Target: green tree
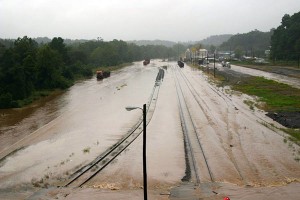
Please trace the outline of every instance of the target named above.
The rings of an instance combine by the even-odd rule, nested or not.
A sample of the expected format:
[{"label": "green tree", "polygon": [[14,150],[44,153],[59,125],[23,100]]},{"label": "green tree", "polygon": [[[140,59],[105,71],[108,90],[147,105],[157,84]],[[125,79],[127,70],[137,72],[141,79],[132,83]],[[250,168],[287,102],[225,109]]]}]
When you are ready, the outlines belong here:
[{"label": "green tree", "polygon": [[49,46],[52,47],[50,48],[57,51],[62,58],[64,63],[67,64],[69,64],[70,60],[68,55],[68,51],[65,44],[64,45],[64,40],[60,37],[54,37],[50,43],[49,42]]},{"label": "green tree", "polygon": [[42,47],[41,47],[37,53],[37,65],[39,69],[38,78],[38,84],[39,88],[44,89],[62,88],[63,89],[69,86],[70,83],[62,76],[63,61],[62,58],[58,52],[50,48],[50,46],[46,45]]},{"label": "green tree", "polygon": [[9,108],[13,106],[12,103],[12,95],[9,93],[0,93],[0,109],[7,108]]},{"label": "green tree", "polygon": [[4,53],[5,53],[6,49],[5,45],[0,42],[0,58],[1,60]]},{"label": "green tree", "polygon": [[281,25],[277,27],[274,31],[274,33],[271,39],[271,56],[274,60],[275,59],[297,60],[300,54],[300,12],[298,12],[291,16],[287,14],[284,15],[282,19]]},{"label": "green tree", "polygon": [[269,49],[271,38],[273,31],[267,32],[263,32],[256,30],[255,30],[248,33],[241,34],[237,34],[233,36],[227,41],[221,44],[220,47],[221,50],[233,50],[238,49],[242,50],[246,55],[249,51],[251,56],[258,56],[263,57],[266,49]]},{"label": "green tree", "polygon": [[[26,98],[30,96],[34,90],[35,75],[36,75],[35,59],[37,47],[37,43],[28,37],[24,36],[23,38],[18,38],[14,43],[13,47],[6,50],[2,57],[0,65],[0,72],[2,76],[0,83],[1,87],[1,94],[3,94],[6,100],[11,99],[12,101],[19,100]],[[6,98],[10,96],[12,98]],[[8,105],[7,103],[4,104]]]},{"label": "green tree", "polygon": [[239,59],[243,56],[243,52],[242,47],[238,46],[237,46],[234,51],[235,57]]},{"label": "green tree", "polygon": [[24,38],[19,38],[14,42],[14,46],[13,51],[14,49],[15,55],[17,57],[13,58],[19,63],[22,64],[24,59],[28,56],[31,55],[29,56],[35,57],[38,46],[38,45],[35,41],[30,38],[29,38],[26,36],[22,37]]},{"label": "green tree", "polygon": [[36,64],[36,60],[30,55],[28,55],[23,61],[23,66],[24,70],[25,80],[26,89],[28,96],[35,90],[35,85],[37,80],[38,70]]}]

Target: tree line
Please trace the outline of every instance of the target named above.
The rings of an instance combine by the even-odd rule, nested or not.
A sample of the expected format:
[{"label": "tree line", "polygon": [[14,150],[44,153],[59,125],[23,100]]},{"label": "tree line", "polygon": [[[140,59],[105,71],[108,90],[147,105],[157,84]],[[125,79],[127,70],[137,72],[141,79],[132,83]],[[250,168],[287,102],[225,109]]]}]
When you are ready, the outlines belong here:
[{"label": "tree line", "polygon": [[220,50],[224,50],[234,52],[236,57],[240,59],[243,55],[251,57],[265,57],[265,50],[270,50],[270,59],[277,60],[299,60],[300,54],[300,12],[291,15],[285,14],[282,19],[281,23],[282,24],[275,29],[272,29],[268,32],[263,32],[256,30],[247,33],[234,35],[227,41],[221,44],[217,49]]},{"label": "tree line", "polygon": [[221,44],[220,47],[221,50],[228,50],[235,53],[235,57],[240,58],[244,55],[246,56],[253,57],[264,57],[265,53],[265,49],[266,50],[270,49],[270,45],[271,37],[273,33],[273,29],[268,32],[263,32],[256,30],[247,33],[241,34],[237,34],[233,36],[227,41]]},{"label": "tree line", "polygon": [[66,45],[61,37],[54,37],[49,43],[43,44],[39,44],[34,40],[26,36],[13,40],[0,40],[0,108],[21,107],[23,104],[30,103],[31,97],[41,91],[49,91],[57,89],[65,89],[69,87],[78,79],[92,77],[96,69],[100,67],[105,67],[114,66],[125,63],[142,60],[146,58],[165,58],[177,56],[180,49],[181,53],[185,47],[179,45],[171,47],[167,47],[160,45],[156,45],[138,46],[134,44],[129,44],[121,40],[106,41],[100,40],[96,40]]},{"label": "tree line", "polygon": [[271,39],[271,58],[275,60],[279,59],[280,60],[299,60],[300,54],[300,12],[296,13],[291,16],[287,14],[284,15],[281,22],[281,25],[275,29]]}]

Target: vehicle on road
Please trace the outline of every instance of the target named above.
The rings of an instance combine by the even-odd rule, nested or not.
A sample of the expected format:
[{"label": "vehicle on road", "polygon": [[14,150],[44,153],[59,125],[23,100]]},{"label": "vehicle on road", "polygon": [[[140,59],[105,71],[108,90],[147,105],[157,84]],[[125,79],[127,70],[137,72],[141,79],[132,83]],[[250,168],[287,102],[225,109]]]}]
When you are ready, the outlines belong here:
[{"label": "vehicle on road", "polygon": [[222,61],[221,63],[222,67],[226,67],[231,68],[231,66],[230,62],[228,62]]}]

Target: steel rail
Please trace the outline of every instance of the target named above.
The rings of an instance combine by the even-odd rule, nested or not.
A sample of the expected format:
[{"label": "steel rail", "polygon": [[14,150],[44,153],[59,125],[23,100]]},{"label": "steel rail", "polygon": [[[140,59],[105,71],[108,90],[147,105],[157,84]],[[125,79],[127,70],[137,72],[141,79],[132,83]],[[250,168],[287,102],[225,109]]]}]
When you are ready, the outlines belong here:
[{"label": "steel rail", "polygon": [[[211,118],[205,113],[205,112],[202,108],[201,104],[200,103],[194,93],[196,93],[199,98],[204,102],[204,101],[197,92],[196,90],[190,82],[182,71],[180,71],[180,73],[184,80],[186,84],[193,96],[197,103],[203,111],[207,119]],[[243,176],[241,171],[237,164],[235,159],[232,160],[232,161],[241,179],[245,184],[246,185],[248,184],[244,176]],[[222,99],[226,101],[225,98],[221,96],[221,94],[218,95],[222,98]],[[226,120],[227,126],[228,127],[229,125],[228,120],[227,122]],[[191,88],[193,88],[194,92],[193,92]],[[228,113],[228,108],[227,110],[227,115]],[[215,91],[214,91],[214,92],[218,93]],[[228,103],[226,102],[227,104],[228,106]]]},{"label": "steel rail", "polygon": [[[178,101],[179,111],[180,116],[181,124],[183,131],[185,147],[186,156],[186,162],[188,162],[186,165],[191,169],[190,167],[191,167],[194,172],[197,184],[200,184],[201,180],[197,170],[196,169],[197,167],[195,157],[193,152],[191,148],[191,143],[189,137],[187,128],[186,124],[187,124],[185,117],[184,117],[182,105],[183,103],[180,97],[179,90],[178,82],[179,82],[176,76],[174,68],[172,66],[172,70],[175,83],[177,97]],[[190,166],[190,162],[189,164],[190,161],[192,165],[193,166]],[[189,180],[192,177],[188,177]],[[184,98],[183,96],[183,100],[184,102]],[[188,172],[187,170],[186,172]]]},{"label": "steel rail", "polygon": [[[202,146],[200,139],[197,134],[197,129],[194,122],[190,112],[186,103],[185,97],[184,96],[183,91],[181,86],[177,75],[176,72],[175,72],[175,76],[177,80],[180,91],[183,97],[184,103],[187,109],[187,112],[194,130],[195,136],[197,140],[197,142],[199,146],[205,162],[206,168],[207,166],[208,173],[211,181],[214,182],[214,179],[213,174],[209,166],[206,155],[205,156],[205,152]],[[182,70],[177,68],[177,69],[174,70],[176,71],[180,71],[179,72]]]},{"label": "steel rail", "polygon": [[[135,133],[137,129],[141,126],[142,122],[141,118],[137,123],[135,127],[127,134],[115,144],[99,156],[94,160],[77,171],[71,175],[69,179],[71,179],[68,183],[64,185],[64,187],[68,187],[69,186],[94,167],[98,165],[101,161],[105,164],[97,170],[90,174],[93,174],[88,177],[88,178],[81,183],[78,187],[82,186],[90,180],[97,174],[101,171],[110,163],[121,153],[141,134],[143,130],[139,131],[140,132]],[[160,80],[156,80],[156,81],[147,104],[147,115],[149,114],[150,106],[152,105],[151,113],[150,117],[147,117],[147,125],[149,124],[151,120],[155,110],[159,92],[161,81]],[[112,155],[113,153],[113,155],[110,159],[108,157]],[[122,147],[121,146],[122,144],[126,144]],[[129,137],[134,136],[131,138]],[[107,161],[108,158],[109,160]]]}]

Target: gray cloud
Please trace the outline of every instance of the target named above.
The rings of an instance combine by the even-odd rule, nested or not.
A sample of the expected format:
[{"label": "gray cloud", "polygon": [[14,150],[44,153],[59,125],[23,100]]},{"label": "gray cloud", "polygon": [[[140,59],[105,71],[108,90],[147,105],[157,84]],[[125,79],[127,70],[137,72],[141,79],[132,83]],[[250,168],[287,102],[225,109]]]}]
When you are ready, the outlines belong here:
[{"label": "gray cloud", "polygon": [[51,38],[57,36],[65,38],[80,39],[94,39],[101,36],[104,40],[120,39],[124,40],[145,39],[160,39],[176,41],[182,41],[199,40],[212,35],[228,33],[244,33],[256,29],[263,31],[267,31],[280,25],[281,19],[284,14],[289,14],[291,15],[300,10],[300,0],[205,0],[98,0],[0,0],[0,38],[14,38],[21,37],[25,35],[32,37],[46,36]]}]

